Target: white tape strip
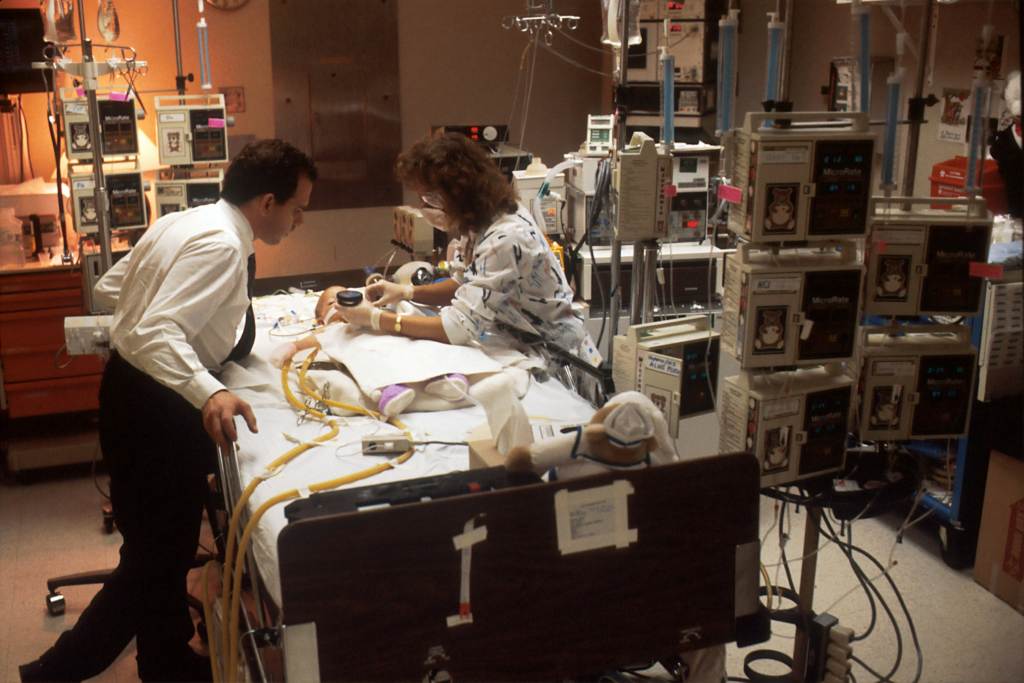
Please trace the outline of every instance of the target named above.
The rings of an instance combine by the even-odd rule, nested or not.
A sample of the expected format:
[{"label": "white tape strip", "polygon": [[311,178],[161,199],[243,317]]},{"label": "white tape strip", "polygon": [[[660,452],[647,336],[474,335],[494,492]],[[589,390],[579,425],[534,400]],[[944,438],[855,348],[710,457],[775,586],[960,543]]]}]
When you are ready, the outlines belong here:
[{"label": "white tape strip", "polygon": [[304,499],[308,498],[311,494],[311,489],[307,486],[302,486],[297,488],[298,493],[300,497]]},{"label": "white tape strip", "polygon": [[278,475],[283,470],[284,466],[283,464],[275,467],[269,465],[261,472],[257,475],[257,479],[262,480],[266,480]]},{"label": "white tape strip", "polygon": [[638,530],[629,528],[627,497],[635,491],[628,480],[619,480],[610,485],[572,492],[563,489],[555,494],[555,503],[559,550],[563,555],[611,546],[625,548],[638,540]]},{"label": "white tape strip", "polygon": [[298,445],[305,445],[311,447],[322,446],[326,442],[320,442],[309,440],[310,441],[305,441],[289,434],[281,431],[281,435],[288,441],[294,443]]},{"label": "white tape strip", "polygon": [[459,614],[447,617],[446,622],[448,627],[452,627],[473,622],[470,606],[470,575],[472,551],[472,546],[487,539],[487,531],[486,526],[474,528],[474,518],[465,523],[463,534],[452,537],[455,549],[462,552],[461,565],[460,597]]},{"label": "white tape strip", "polygon": [[453,537],[453,541],[456,549],[461,550],[487,539],[487,526],[482,526],[475,528],[468,532]]}]

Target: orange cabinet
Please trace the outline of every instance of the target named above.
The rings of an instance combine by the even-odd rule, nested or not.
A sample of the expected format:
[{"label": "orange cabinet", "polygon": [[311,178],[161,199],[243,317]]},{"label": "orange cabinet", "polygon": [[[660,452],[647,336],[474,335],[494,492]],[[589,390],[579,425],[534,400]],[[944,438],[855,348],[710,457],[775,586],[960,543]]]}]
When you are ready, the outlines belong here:
[{"label": "orange cabinet", "polygon": [[82,306],[81,276],[78,268],[52,268],[43,270],[7,271],[0,274],[0,362],[2,366],[3,386],[9,416],[13,418],[98,409],[98,391],[103,363],[95,356],[70,357],[59,352],[64,344],[64,317],[83,315]]}]

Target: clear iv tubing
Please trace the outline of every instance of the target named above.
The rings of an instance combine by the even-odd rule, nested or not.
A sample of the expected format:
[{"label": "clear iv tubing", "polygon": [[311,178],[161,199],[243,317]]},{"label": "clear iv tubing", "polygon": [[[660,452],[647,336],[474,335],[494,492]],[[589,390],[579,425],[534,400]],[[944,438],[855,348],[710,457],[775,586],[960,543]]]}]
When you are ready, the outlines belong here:
[{"label": "clear iv tubing", "polygon": [[197,33],[201,72],[202,89],[207,90],[212,89],[209,61],[207,33],[207,25],[205,21],[205,17],[201,17],[197,25]]},{"label": "clear iv tubing", "polygon": [[736,65],[735,55],[736,43],[735,39],[739,10],[730,10],[728,17],[719,21],[721,48],[721,57],[719,61],[718,86],[718,109],[717,131],[719,135],[728,132],[733,128],[732,119],[732,108],[734,100]]},{"label": "clear iv tubing", "polygon": [[663,68],[662,86],[663,102],[663,142],[670,151],[674,143],[675,114],[674,97],[675,65],[674,56],[667,54],[667,48],[661,57]]},{"label": "clear iv tubing", "polygon": [[888,94],[882,174],[882,182],[883,188],[895,188],[894,174],[897,130],[901,88],[905,70],[900,67],[896,76],[888,78]]}]

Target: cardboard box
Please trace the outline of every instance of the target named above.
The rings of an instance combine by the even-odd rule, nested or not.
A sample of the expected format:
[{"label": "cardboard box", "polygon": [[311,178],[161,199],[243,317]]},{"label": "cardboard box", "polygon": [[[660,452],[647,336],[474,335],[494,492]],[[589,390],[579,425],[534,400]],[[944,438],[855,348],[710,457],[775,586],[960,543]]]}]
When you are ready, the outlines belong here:
[{"label": "cardboard box", "polygon": [[991,451],[985,497],[974,572],[974,579],[1019,612],[1024,613],[1024,528],[1024,462],[1010,457],[998,451]]},{"label": "cardboard box", "polygon": [[495,443],[486,421],[470,431],[467,438],[467,444],[469,451],[469,470],[479,469],[504,465],[505,459],[496,448]]}]

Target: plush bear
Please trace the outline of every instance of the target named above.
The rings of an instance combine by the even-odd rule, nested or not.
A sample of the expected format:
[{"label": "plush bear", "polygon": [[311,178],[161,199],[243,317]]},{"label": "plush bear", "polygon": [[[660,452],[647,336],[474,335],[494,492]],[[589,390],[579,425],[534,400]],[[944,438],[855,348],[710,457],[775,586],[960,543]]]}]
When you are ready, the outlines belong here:
[{"label": "plush bear", "polygon": [[595,413],[589,424],[575,428],[557,436],[536,442],[528,447],[516,447],[510,450],[506,458],[505,467],[510,473],[531,471],[541,474],[547,472],[550,481],[576,478],[616,470],[638,469],[676,459],[662,414],[645,395],[635,392],[626,392],[617,396]]}]

